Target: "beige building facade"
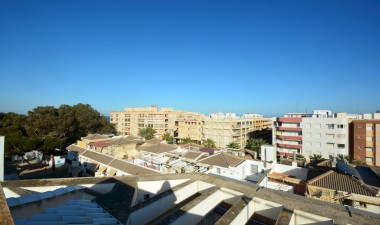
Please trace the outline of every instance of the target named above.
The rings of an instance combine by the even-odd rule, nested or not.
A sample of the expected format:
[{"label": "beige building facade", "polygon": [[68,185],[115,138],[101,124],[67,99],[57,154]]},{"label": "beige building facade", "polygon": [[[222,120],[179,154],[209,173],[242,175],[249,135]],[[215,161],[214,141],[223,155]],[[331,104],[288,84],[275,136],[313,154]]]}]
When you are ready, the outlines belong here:
[{"label": "beige building facade", "polygon": [[215,141],[216,146],[221,148],[226,147],[229,143],[233,142],[238,143],[240,148],[244,148],[246,145],[248,140],[251,136],[253,132],[262,130],[267,129],[271,129],[272,123],[270,118],[255,117],[243,116],[242,117],[234,116],[210,116],[203,121],[203,139],[211,139]]},{"label": "beige building facade", "polygon": [[123,111],[114,111],[110,113],[110,122],[115,124],[116,129],[120,134],[127,135],[138,135],[139,130],[150,127],[157,131],[156,136],[158,138],[162,137],[163,134],[167,132],[173,135],[178,131],[178,121],[191,118],[199,118],[203,115],[196,113],[188,112],[177,110],[170,108],[162,108],[160,109],[154,105],[150,107],[140,108],[127,108]]}]

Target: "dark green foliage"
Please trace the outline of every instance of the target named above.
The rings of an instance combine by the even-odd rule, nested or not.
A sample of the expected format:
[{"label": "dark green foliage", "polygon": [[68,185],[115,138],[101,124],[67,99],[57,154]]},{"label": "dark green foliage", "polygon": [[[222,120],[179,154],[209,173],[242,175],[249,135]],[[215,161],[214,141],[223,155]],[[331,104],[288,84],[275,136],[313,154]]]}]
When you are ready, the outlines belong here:
[{"label": "dark green foliage", "polygon": [[174,138],[171,134],[166,132],[166,133],[163,134],[162,139],[166,141],[168,143],[172,143],[174,139]]},{"label": "dark green foliage", "polygon": [[111,124],[107,122],[106,118],[94,109],[89,104],[78,104],[73,106],[66,105],[62,105],[58,108],[51,106],[46,106],[38,107],[28,112],[28,116],[11,113],[0,113],[0,135],[5,136],[5,151],[6,155],[23,155],[25,151],[38,150],[48,153],[52,153],[56,149],[64,150],[64,148],[90,133],[116,133],[115,129]]},{"label": "dark green foliage", "polygon": [[240,147],[238,143],[234,142],[231,142],[225,147],[235,149],[239,149]]},{"label": "dark green foliage", "polygon": [[155,133],[157,132],[153,129],[149,127],[148,128],[144,128],[138,131],[140,132],[138,133],[139,135],[140,136],[146,140],[149,140],[153,138]]},{"label": "dark green foliage", "polygon": [[181,145],[182,144],[186,144],[191,143],[194,141],[189,137],[187,137],[180,140]]},{"label": "dark green foliage", "polygon": [[249,149],[257,152],[257,154],[260,158],[260,149],[262,145],[266,144],[266,141],[263,139],[254,139],[250,138],[250,140],[249,138],[245,147],[247,149]]},{"label": "dark green foliage", "polygon": [[211,140],[213,139],[207,138],[209,139],[203,140],[202,145],[209,148],[213,148],[217,147],[215,145],[215,141]]}]

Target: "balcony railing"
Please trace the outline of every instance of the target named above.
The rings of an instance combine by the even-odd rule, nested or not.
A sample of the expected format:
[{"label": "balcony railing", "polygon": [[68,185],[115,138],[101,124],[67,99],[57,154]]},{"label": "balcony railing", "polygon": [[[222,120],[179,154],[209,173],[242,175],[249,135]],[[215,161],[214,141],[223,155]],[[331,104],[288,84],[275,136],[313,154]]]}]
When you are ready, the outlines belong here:
[{"label": "balcony railing", "polygon": [[286,127],[280,126],[282,127],[278,127],[278,130],[283,131],[302,131],[302,128],[300,127]]},{"label": "balcony railing", "polygon": [[284,148],[297,149],[301,149],[302,147],[302,145],[298,145],[286,144],[282,144],[278,143],[277,146],[280,147]]},{"label": "balcony railing", "polygon": [[281,135],[277,135],[278,140],[279,139],[292,140],[302,140],[302,136],[291,136]]}]

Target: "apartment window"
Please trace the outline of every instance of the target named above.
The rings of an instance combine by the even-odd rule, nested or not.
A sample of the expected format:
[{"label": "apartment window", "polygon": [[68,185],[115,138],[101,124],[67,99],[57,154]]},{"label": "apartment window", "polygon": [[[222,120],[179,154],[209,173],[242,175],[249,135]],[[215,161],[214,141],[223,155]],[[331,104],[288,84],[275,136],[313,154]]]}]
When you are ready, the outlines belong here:
[{"label": "apartment window", "polygon": [[315,138],[321,138],[321,133],[316,133],[315,136]]},{"label": "apartment window", "polygon": [[327,148],[332,149],[330,148],[334,148],[334,143],[327,143]]},{"label": "apartment window", "polygon": [[372,137],[366,137],[366,141],[372,141]]},{"label": "apartment window", "polygon": [[315,128],[317,129],[321,129],[321,124],[315,124]]},{"label": "apartment window", "polygon": [[345,134],[337,134],[337,138],[340,139],[341,139],[345,138]]},{"label": "apartment window", "polygon": [[336,125],[332,124],[327,124],[327,128],[330,129],[334,129],[334,126]]},{"label": "apartment window", "polygon": [[251,174],[257,174],[258,172],[258,166],[256,165],[251,164],[250,166],[250,170]]},{"label": "apartment window", "polygon": [[321,142],[316,142],[315,145],[317,147],[321,147]]},{"label": "apartment window", "polygon": [[310,136],[311,138],[311,133],[310,132],[306,132],[305,134],[304,132],[304,136],[309,138]]},{"label": "apartment window", "polygon": [[371,157],[370,157],[366,157],[366,162],[371,162],[372,164],[373,160]]},{"label": "apartment window", "polygon": [[372,147],[365,147],[367,153],[368,152],[372,152],[373,151]]},{"label": "apartment window", "polygon": [[311,128],[311,124],[309,123],[305,123],[305,128]]},{"label": "apartment window", "polygon": [[335,135],[333,134],[326,134],[326,137],[329,138],[333,139]]},{"label": "apartment window", "polygon": [[337,127],[339,129],[343,129],[344,127],[344,125],[342,124],[338,124]]},{"label": "apartment window", "polygon": [[345,148],[345,144],[337,144],[337,147],[340,149],[344,149]]},{"label": "apartment window", "polygon": [[368,131],[372,131],[372,126],[366,126],[366,130]]}]

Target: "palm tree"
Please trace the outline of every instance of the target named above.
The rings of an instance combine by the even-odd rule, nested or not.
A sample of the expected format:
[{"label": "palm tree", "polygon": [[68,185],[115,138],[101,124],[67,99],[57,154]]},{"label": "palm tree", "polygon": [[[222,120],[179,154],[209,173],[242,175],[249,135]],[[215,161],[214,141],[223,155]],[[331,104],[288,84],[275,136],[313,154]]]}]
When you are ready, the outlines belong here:
[{"label": "palm tree", "polygon": [[181,139],[181,144],[187,144],[192,142],[193,141],[190,137],[186,137],[186,138]]},{"label": "palm tree", "polygon": [[251,139],[248,139],[246,146],[246,148],[252,150],[256,151],[258,156],[260,157],[260,150],[262,145],[266,144],[266,141],[263,139],[255,139],[249,138]]},{"label": "palm tree", "polygon": [[174,139],[174,138],[171,134],[166,132],[166,133],[163,134],[162,139],[166,141],[168,143],[172,142]]},{"label": "palm tree", "polygon": [[235,142],[231,142],[225,147],[235,149],[239,149],[239,144]]},{"label": "palm tree", "polygon": [[204,139],[202,145],[209,148],[215,148],[216,147],[215,145],[215,141],[213,141],[213,140],[209,138],[205,140]]},{"label": "palm tree", "polygon": [[321,154],[314,154],[310,156],[310,160],[312,161],[323,160],[323,158]]},{"label": "palm tree", "polygon": [[139,130],[138,134],[146,140],[149,140],[153,138],[155,133],[157,132],[153,129],[149,127],[148,128],[144,128],[140,130]]},{"label": "palm tree", "polygon": [[348,163],[349,159],[349,156],[348,155],[344,156],[343,154],[338,154],[336,158],[338,161],[343,161],[344,163],[345,159]]}]

